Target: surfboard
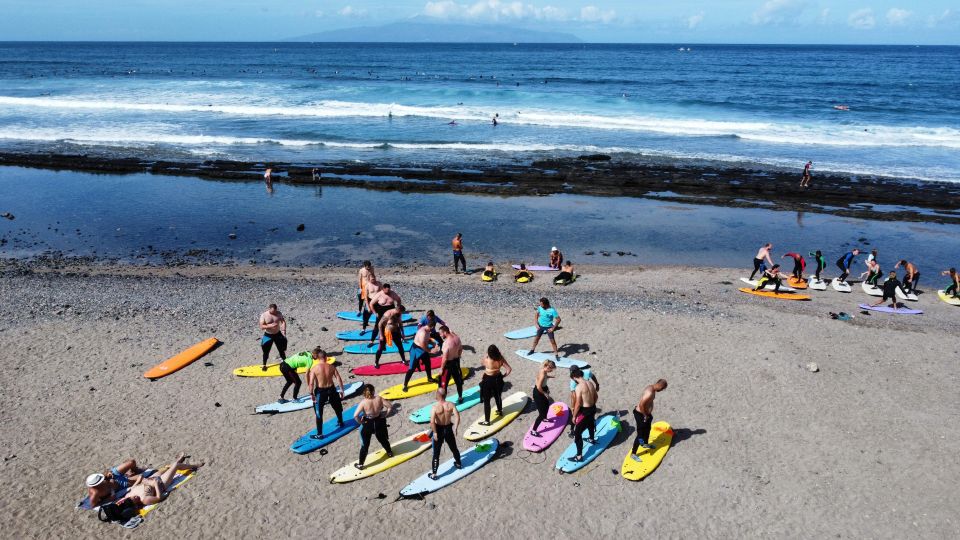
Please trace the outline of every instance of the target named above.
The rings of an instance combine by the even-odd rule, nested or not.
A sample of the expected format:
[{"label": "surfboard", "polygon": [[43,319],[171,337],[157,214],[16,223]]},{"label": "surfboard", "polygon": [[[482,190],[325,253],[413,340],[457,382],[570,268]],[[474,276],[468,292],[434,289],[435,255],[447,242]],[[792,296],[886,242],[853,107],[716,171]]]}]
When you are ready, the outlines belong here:
[{"label": "surfboard", "polygon": [[[742,277],[741,276],[740,280],[748,285],[752,288],[756,288],[760,280],[752,280]],[[781,284],[780,292],[793,292],[796,290],[794,288],[789,286],[785,284]],[[766,283],[763,290],[774,290],[775,285],[771,283]]]},{"label": "surfboard", "polygon": [[372,476],[405,462],[421,454],[431,447],[431,438],[427,431],[422,431],[395,442],[391,442],[391,448],[393,452],[393,457],[387,457],[385,449],[381,449],[368,455],[363,470],[355,468],[356,460],[352,462],[331,474],[330,483],[347,483]]},{"label": "surfboard", "polygon": [[833,289],[839,292],[848,293],[852,290],[849,284],[845,282],[841,282],[836,278],[831,281],[831,285]]},{"label": "surfboard", "polygon": [[531,326],[507,332],[504,335],[505,338],[513,340],[528,339],[533,337],[536,335],[538,328],[537,326]]},{"label": "surfboard", "polygon": [[[402,383],[396,385],[388,388],[380,392],[380,396],[388,400],[406,399],[435,391],[439,388],[438,382],[429,382],[425,376],[419,378],[413,379],[409,382],[408,391],[404,392]],[[461,368],[461,373],[464,378],[469,374],[468,368]],[[439,372],[434,379],[439,380]]]},{"label": "surfboard", "polygon": [[[232,373],[236,376],[243,377],[278,377],[282,375],[279,368],[279,363],[266,364],[267,370],[262,369],[262,364],[249,365],[234,369]],[[327,364],[333,364],[337,361],[335,357],[327,357]],[[306,372],[307,368],[299,368],[295,371],[300,375]],[[294,356],[309,355],[309,352],[302,352]]]},{"label": "surfboard", "polygon": [[[309,394],[302,396],[295,400],[289,400],[282,403],[278,401],[268,404],[257,406],[254,411],[259,414],[274,414],[290,412],[312,408],[313,404],[311,397]],[[344,385],[344,399],[352,397],[360,391],[364,383],[361,381],[356,381]]]},{"label": "surfboard", "polygon": [[549,360],[554,361],[557,367],[569,369],[573,367],[577,367],[584,368],[589,367],[589,363],[585,361],[577,359],[561,357],[560,359],[556,359],[552,353],[543,353],[541,352],[530,354],[528,350],[517,350],[516,354],[522,358],[542,364],[544,361]]},{"label": "surfboard", "polygon": [[955,299],[952,295],[948,295],[944,290],[938,290],[938,297],[944,302],[956,306],[960,306],[960,299],[956,298]]},{"label": "surfboard", "polygon": [[[375,367],[371,364],[357,367],[352,369],[351,372],[360,376],[378,376],[404,374],[408,368],[408,364],[400,361],[381,363],[379,369]],[[430,362],[431,370],[438,370],[442,365],[442,356],[438,355],[430,358]],[[420,366],[418,366],[418,370],[421,371]]]},{"label": "surfboard", "polygon": [[[188,469],[184,469],[176,472],[169,485],[165,486],[166,488],[165,493],[169,494],[180,487],[196,475],[196,471],[192,471]],[[139,516],[144,517],[150,512],[156,508],[159,503],[148,505],[140,509]]]},{"label": "surfboard", "polygon": [[907,300],[912,301],[918,301],[919,297],[913,292],[906,292],[899,287],[895,290],[898,298]]},{"label": "surfboard", "polygon": [[865,280],[862,284],[863,291],[869,295],[879,297],[883,297],[883,291],[879,288],[868,283]]},{"label": "surfboard", "polygon": [[495,273],[492,275],[486,274],[482,274],[480,279],[484,282],[491,282],[496,280],[499,274]]},{"label": "surfboard", "polygon": [[638,448],[636,456],[628,451],[621,468],[621,475],[628,480],[635,481],[641,480],[653,472],[660,464],[670,448],[673,436],[673,431],[667,422],[658,421],[651,426],[649,444],[655,448],[651,449]]},{"label": "surfboard", "polygon": [[921,310],[916,310],[908,308],[894,308],[887,305],[876,306],[876,307],[865,304],[861,304],[858,306],[862,309],[880,312],[907,315],[918,315],[924,312]]},{"label": "surfboard", "polygon": [[[457,404],[458,397],[455,392],[449,393],[446,401],[456,404],[456,409],[461,412],[480,404],[480,390],[479,386],[474,386],[464,390],[461,403]],[[408,418],[413,422],[419,424],[429,423],[432,409],[435,402],[431,403],[413,412]]]},{"label": "surfboard", "polygon": [[807,289],[809,285],[809,280],[805,279],[803,280],[799,280],[791,276],[787,281],[787,283],[794,288],[799,289]]},{"label": "surfboard", "polygon": [[819,280],[813,278],[810,278],[807,286],[811,289],[823,291],[827,289],[827,281],[821,279]]},{"label": "surfboard", "polygon": [[212,337],[192,346],[146,371],[143,375],[143,377],[154,380],[167,376],[185,367],[205,355],[219,343],[218,338]]},{"label": "surfboard", "polygon": [[314,451],[335,441],[359,427],[358,423],[354,418],[358,405],[354,405],[344,410],[342,414],[344,422],[344,427],[337,427],[337,419],[335,414],[331,407],[325,405],[324,412],[325,417],[330,416],[322,425],[324,436],[320,439],[315,439],[312,437],[318,433],[315,427],[299,438],[291,445],[291,449],[294,453],[303,454]]},{"label": "surfboard", "polygon": [[[425,473],[400,490],[400,496],[405,497],[421,496],[435,492],[444,487],[450,485],[476,471],[492,460],[499,446],[499,441],[495,438],[491,438],[461,452],[461,469],[456,469],[453,458],[440,464],[437,470],[437,478],[432,480],[429,476],[430,472]],[[436,441],[432,444],[446,444]]]},{"label": "surfboard", "polygon": [[562,473],[570,473],[575,472],[591,462],[607,448],[616,436],[620,429],[620,421],[612,414],[606,414],[596,420],[595,444],[589,442],[586,438],[588,434],[584,433],[582,461],[572,461],[577,452],[575,443],[571,443],[564,451],[556,462],[555,468]]},{"label": "surfboard", "polygon": [[745,293],[763,297],[774,298],[784,300],[793,300],[802,301],[811,299],[810,295],[804,295],[793,293],[787,293],[783,292],[777,293],[776,292],[763,290],[759,291],[749,288],[741,288],[737,290]]},{"label": "surfboard", "polygon": [[[534,272],[547,272],[554,271],[559,272],[559,268],[553,268],[549,266],[527,265],[526,270]],[[520,270],[520,265],[512,265],[512,268],[516,270]]]},{"label": "surfboard", "polygon": [[524,276],[522,276],[514,280],[518,283],[528,283],[532,281],[532,277]]},{"label": "surfboard", "polygon": [[479,423],[485,420],[482,414],[476,421],[466,428],[464,438],[469,441],[478,441],[488,437],[499,431],[518,417],[529,401],[527,394],[521,391],[519,391],[503,398],[502,403],[503,407],[502,411],[503,415],[497,415],[496,410],[491,409],[490,424],[485,426]]},{"label": "surfboard", "polygon": [[[337,313],[337,317],[344,320],[358,322],[362,322],[362,316],[357,314],[356,312],[342,311]],[[408,313],[401,314],[401,322],[408,322],[414,320],[412,315]],[[377,318],[376,314],[372,314],[369,321],[371,323],[375,323]]]},{"label": "surfboard", "polygon": [[[366,330],[355,330],[339,332],[336,335],[337,339],[345,341],[368,341],[372,335],[372,329],[368,329]],[[418,330],[416,326],[409,325],[407,326],[403,326],[403,337],[408,338],[414,336]]]},{"label": "surfboard", "polygon": [[561,436],[569,422],[570,410],[568,406],[562,402],[555,402],[549,406],[547,416],[540,424],[538,431],[540,437],[536,437],[532,435],[532,424],[525,435],[522,443],[524,449],[533,452],[540,452],[546,449]]},{"label": "surfboard", "polygon": [[[355,354],[376,354],[379,347],[379,343],[358,343],[345,346],[344,349],[344,353]],[[394,345],[386,347],[383,352],[385,354],[398,353],[398,349],[395,341]],[[404,352],[409,352],[412,346],[413,342],[412,340],[403,341],[403,348]]]}]

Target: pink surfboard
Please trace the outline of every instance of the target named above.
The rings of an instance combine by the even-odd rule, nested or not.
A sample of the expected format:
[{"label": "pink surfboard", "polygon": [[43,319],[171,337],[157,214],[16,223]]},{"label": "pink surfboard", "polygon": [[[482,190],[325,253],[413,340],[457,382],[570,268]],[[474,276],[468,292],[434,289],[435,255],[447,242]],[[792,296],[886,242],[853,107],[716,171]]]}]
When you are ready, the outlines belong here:
[{"label": "pink surfboard", "polygon": [[[371,365],[360,366],[351,370],[354,375],[362,376],[396,375],[406,373],[408,364],[402,362],[397,361],[393,362],[382,363],[378,369]],[[438,370],[442,364],[442,356],[438,355],[431,358],[430,365],[432,370]],[[434,376],[439,376],[438,372],[434,372]]]},{"label": "pink surfboard", "polygon": [[546,449],[561,436],[569,422],[570,412],[569,408],[564,402],[554,402],[549,407],[547,417],[541,423],[538,430],[541,437],[535,437],[531,434],[532,424],[526,433],[523,440],[523,449],[533,452],[540,452]]}]

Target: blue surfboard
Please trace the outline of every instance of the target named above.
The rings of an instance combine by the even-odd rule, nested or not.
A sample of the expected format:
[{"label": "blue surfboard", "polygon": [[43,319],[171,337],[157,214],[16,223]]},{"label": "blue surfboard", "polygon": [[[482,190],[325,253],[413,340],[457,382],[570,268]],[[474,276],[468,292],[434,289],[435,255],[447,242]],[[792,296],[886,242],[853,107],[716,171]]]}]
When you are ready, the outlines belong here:
[{"label": "blue surfboard", "polygon": [[315,428],[299,438],[291,445],[291,449],[294,453],[303,454],[311,452],[321,448],[335,441],[351,432],[359,427],[359,423],[353,417],[356,412],[358,405],[355,405],[343,411],[344,427],[337,427],[337,419],[335,414],[331,408],[327,407],[325,409],[324,414],[328,414],[332,417],[325,421],[322,426],[324,434],[323,438],[319,439],[315,439],[312,437],[318,433]]},{"label": "blue surfboard", "polygon": [[[481,468],[492,460],[499,446],[499,441],[495,438],[491,438],[461,452],[461,462],[462,468],[456,469],[452,458],[438,466],[437,479],[431,479],[426,472],[399,491],[402,497],[420,496],[432,493],[461,479]],[[441,441],[433,441],[433,444],[446,444]]]},{"label": "blue surfboard", "polygon": [[[353,354],[376,354],[379,347],[379,343],[358,343],[345,346],[343,352]],[[384,354],[397,353],[398,351],[397,344],[384,348]],[[412,340],[408,340],[403,343],[403,348],[404,352],[409,352],[412,346]]]},{"label": "blue surfboard", "polygon": [[[362,322],[362,316],[357,314],[356,312],[342,311],[337,313],[337,317],[344,320],[359,322]],[[408,322],[413,320],[413,316],[408,313],[404,313],[401,317],[401,322]],[[370,323],[375,323],[377,316],[373,313],[370,318]]]},{"label": "blue surfboard", "polygon": [[[338,339],[346,341],[368,341],[372,335],[372,329],[368,329],[366,330],[355,330],[339,332],[335,335]],[[406,338],[412,337],[417,333],[417,326],[408,325],[403,327],[403,336]]]},{"label": "blue surfboard", "polygon": [[619,432],[619,422],[613,414],[606,414],[596,420],[595,445],[586,440],[587,432],[584,433],[582,461],[571,461],[576,455],[576,446],[573,442],[566,448],[556,463],[555,468],[562,472],[569,473],[575,472],[591,462],[607,448]]}]

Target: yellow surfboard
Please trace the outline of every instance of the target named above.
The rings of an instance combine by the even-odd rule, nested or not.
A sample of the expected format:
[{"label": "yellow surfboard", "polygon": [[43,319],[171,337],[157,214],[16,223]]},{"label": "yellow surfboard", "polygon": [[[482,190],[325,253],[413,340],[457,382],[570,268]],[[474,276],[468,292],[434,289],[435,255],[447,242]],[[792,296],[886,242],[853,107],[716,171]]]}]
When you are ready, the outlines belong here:
[{"label": "yellow surfboard", "polygon": [[941,300],[951,305],[960,306],[960,299],[955,298],[951,295],[949,295],[943,290],[939,290],[938,295]]},{"label": "yellow surfboard", "polygon": [[[267,364],[267,369],[263,370],[260,364],[241,367],[233,370],[233,375],[241,377],[278,377],[282,375],[279,368],[279,363]],[[336,362],[335,357],[327,357],[327,363],[332,364]],[[308,370],[304,368],[299,368],[295,371],[299,374],[305,373]],[[311,353],[299,353],[302,355]]]},{"label": "yellow surfboard", "polygon": [[649,444],[655,447],[650,449],[639,448],[635,458],[629,450],[623,462],[621,473],[624,478],[634,481],[638,481],[649,475],[659,466],[670,447],[673,436],[673,430],[667,422],[660,421],[654,423],[651,427]]},{"label": "yellow surfboard", "polygon": [[[388,400],[393,400],[404,399],[429,393],[439,389],[439,384],[435,382],[429,382],[426,376],[409,381],[407,392],[404,392],[402,383],[386,389],[380,392],[380,396]],[[469,373],[468,368],[461,368],[461,374],[465,379]],[[439,379],[439,374],[434,378]]]},{"label": "yellow surfboard", "polygon": [[391,449],[394,455],[388,458],[384,449],[379,450],[368,455],[363,469],[357,469],[354,461],[332,473],[330,479],[330,483],[346,483],[372,476],[405,462],[421,454],[431,447],[431,438],[427,431],[422,431],[404,439],[391,443]]},{"label": "yellow surfboard", "polygon": [[480,424],[484,419],[483,415],[467,428],[464,435],[464,439],[471,441],[478,441],[486,438],[499,431],[519,416],[529,401],[529,397],[524,392],[520,391],[506,397],[502,402],[503,408],[503,416],[498,416],[495,410],[491,410],[491,418],[490,425],[485,426]]},{"label": "yellow surfboard", "polygon": [[[177,471],[172,480],[172,485],[168,488],[167,493],[168,493],[178,488],[195,476],[196,472],[187,469]],[[140,509],[139,514],[141,517],[146,515],[157,507],[158,503],[154,504],[148,505]],[[153,476],[160,475],[164,471],[169,469],[169,467],[164,467]]]},{"label": "yellow surfboard", "polygon": [[800,301],[805,300],[809,300],[812,298],[808,295],[803,295],[799,294],[782,292],[778,293],[771,291],[763,290],[759,291],[749,288],[739,288],[739,291],[750,294],[766,297],[787,300],[796,300]]}]

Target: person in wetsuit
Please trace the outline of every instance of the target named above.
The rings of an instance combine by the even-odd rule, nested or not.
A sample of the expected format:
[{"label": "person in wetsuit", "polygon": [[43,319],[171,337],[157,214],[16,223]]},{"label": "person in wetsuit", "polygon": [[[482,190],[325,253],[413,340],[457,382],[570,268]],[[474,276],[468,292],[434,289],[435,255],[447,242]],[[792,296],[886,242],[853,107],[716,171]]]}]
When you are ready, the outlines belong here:
[{"label": "person in wetsuit", "polygon": [[369,278],[371,277],[375,278],[375,272],[371,261],[365,260],[358,272],[358,310],[357,315],[361,317],[368,298],[368,292],[366,286]]},{"label": "person in wetsuit", "polygon": [[397,306],[401,305],[402,301],[400,296],[394,291],[389,283],[384,283],[376,293],[372,294],[368,300],[368,309],[377,314],[377,320],[370,338],[370,344],[374,343],[378,335],[383,317],[385,312]]},{"label": "person in wetsuit", "polygon": [[462,403],[463,384],[463,380],[460,362],[463,348],[461,340],[459,336],[451,331],[446,325],[440,327],[439,332],[445,343],[441,348],[443,360],[440,385],[446,389],[452,377],[457,389],[458,397],[457,404]]},{"label": "person in wetsuit", "polygon": [[437,330],[437,328],[446,324],[444,320],[438,317],[432,309],[426,312],[424,316],[419,319],[418,324],[418,329],[429,324],[434,328],[430,335],[430,338],[437,342],[438,346],[442,346],[443,342],[442,338]]},{"label": "person in wetsuit", "polygon": [[493,261],[489,261],[486,266],[483,272],[482,276],[487,278],[490,280],[496,280],[497,274]]},{"label": "person in wetsuit", "polygon": [[554,361],[548,360],[543,362],[536,378],[535,384],[532,390],[533,399],[538,412],[538,416],[535,420],[531,429],[530,434],[535,437],[541,437],[538,429],[540,425],[547,417],[550,405],[553,401],[547,383],[547,379],[552,378],[552,374],[556,368]]},{"label": "person in wetsuit", "polygon": [[387,457],[392,458],[393,454],[389,439],[386,418],[392,408],[391,403],[383,398],[375,394],[375,390],[373,384],[365,384],[363,391],[363,397],[357,408],[354,417],[361,426],[360,431],[361,445],[358,462],[354,465],[358,469],[363,469],[368,452],[372,436],[375,436],[386,452]]},{"label": "person in wetsuit", "polygon": [[[381,289],[383,284],[372,273],[366,276],[366,284],[363,291],[364,297],[361,310],[362,326],[362,331],[366,331],[374,312],[370,301]],[[375,330],[370,333],[373,337]]]},{"label": "person in wetsuit", "polygon": [[309,370],[313,365],[315,359],[311,356],[302,356],[299,355],[284,359],[279,363],[279,367],[281,374],[284,378],[285,382],[281,392],[279,402],[286,403],[285,395],[288,388],[293,387],[292,398],[296,402],[302,382],[297,372],[300,369]]},{"label": "person in wetsuit", "polygon": [[465,258],[463,252],[462,233],[458,232],[452,240],[453,262],[454,272],[459,275],[458,266],[458,261],[462,266],[463,272],[466,273],[467,269]]},{"label": "person in wetsuit", "polygon": [[[344,396],[344,384],[341,376],[335,366],[326,362],[327,354],[322,348],[316,346],[311,353],[313,360],[313,365],[307,373],[307,384],[313,403],[317,432],[312,438],[323,439],[323,408],[328,402],[336,414],[338,428],[344,426],[342,415],[343,408],[342,403]],[[334,379],[338,383],[339,391],[334,384]]]},{"label": "person in wetsuit", "polygon": [[577,383],[571,417],[574,424],[574,435],[577,454],[572,460],[576,462],[583,460],[583,433],[588,432],[589,436],[588,440],[591,444],[595,444],[596,419],[598,395],[594,381],[583,379],[583,371],[575,366],[570,373],[571,379]]},{"label": "person in wetsuit", "polygon": [[668,385],[666,379],[659,379],[656,383],[646,386],[637,405],[633,411],[637,432],[632,448],[631,458],[638,461],[637,452],[640,447],[650,450],[653,447],[648,443],[650,431],[653,421],[653,416],[652,416],[656,394],[666,389]]},{"label": "person in wetsuit", "polygon": [[820,250],[818,250],[814,253],[810,253],[809,255],[815,258],[816,264],[816,269],[814,277],[817,282],[821,281],[821,272],[826,268],[826,262],[825,258]]},{"label": "person in wetsuit", "polygon": [[460,416],[459,412],[454,404],[446,400],[446,388],[439,388],[436,393],[436,402],[431,410],[430,424],[433,435],[432,445],[433,449],[432,466],[432,471],[428,477],[434,480],[436,479],[443,442],[447,444],[454,458],[454,466],[458,469],[462,468],[461,456],[456,443],[456,435],[459,430]]},{"label": "person in wetsuit", "polygon": [[413,374],[418,368],[422,368],[426,373],[428,382],[438,382],[432,377],[431,370],[431,356],[437,352],[438,348],[431,348],[431,335],[434,331],[433,323],[429,323],[428,325],[420,327],[414,337],[412,346],[410,352],[410,358],[407,371],[404,377],[403,388],[403,392],[407,392],[409,382]]},{"label": "person in wetsuit", "polygon": [[799,282],[804,282],[803,274],[805,267],[805,260],[801,254],[795,252],[791,252],[782,256],[782,258],[791,257],[794,261],[794,266],[792,271],[792,275],[795,280]]},{"label": "person in wetsuit", "polygon": [[854,249],[851,251],[846,253],[839,259],[836,262],[837,267],[841,270],[841,275],[836,279],[843,284],[850,273],[850,270],[856,256],[860,254],[860,249]]},{"label": "person in wetsuit", "polygon": [[893,301],[893,307],[897,309],[897,302],[896,291],[899,287],[903,292],[903,287],[901,283],[897,278],[897,275],[895,271],[891,271],[887,279],[882,285],[883,297],[877,302],[871,305],[871,307],[876,307],[882,305],[888,300]]},{"label": "person in wetsuit", "polygon": [[906,260],[901,260],[895,265],[894,270],[895,270],[903,266],[906,272],[903,281],[903,285],[905,290],[912,293],[916,293],[918,284],[919,283],[920,273],[916,265]]},{"label": "person in wetsuit", "polygon": [[[484,372],[480,384],[480,393],[484,408],[484,420],[479,424],[486,426],[490,425],[491,408],[490,403],[491,398],[495,401],[497,416],[502,416],[502,393],[504,385],[504,377],[509,376],[513,369],[495,345],[490,345],[487,350],[487,354],[481,361]],[[506,369],[505,373],[501,372],[502,367]]]},{"label": "person in wetsuit", "polygon": [[270,304],[267,311],[263,312],[260,317],[258,323],[260,329],[265,332],[261,339],[262,359],[262,370],[266,372],[268,359],[271,347],[275,345],[282,360],[286,358],[287,339],[285,334],[287,329],[286,321],[283,315],[278,309],[277,304]]},{"label": "person in wetsuit", "polygon": [[782,275],[779,264],[774,264],[772,268],[764,271],[754,290],[756,291],[760,291],[769,283],[774,283],[774,292],[779,294],[779,290],[782,283]]},{"label": "person in wetsuit", "polygon": [[394,308],[384,312],[380,315],[377,323],[377,327],[379,331],[379,345],[375,355],[375,360],[374,365],[378,370],[381,357],[386,348],[391,345],[396,346],[397,350],[402,362],[406,363],[403,342],[403,333],[401,319],[405,309],[402,304],[397,304]]},{"label": "person in wetsuit", "polygon": [[771,243],[767,243],[759,249],[753,261],[753,270],[750,275],[749,279],[753,281],[754,275],[758,272],[762,272],[761,268],[765,261],[771,266],[774,264],[770,256],[770,251],[772,250],[773,244]]},{"label": "person in wetsuit", "polygon": [[525,263],[520,263],[520,269],[515,273],[514,278],[516,282],[522,282],[519,280],[524,279],[528,282],[534,280],[534,275],[530,271],[526,269]]},{"label": "person in wetsuit", "polygon": [[952,295],[953,298],[960,298],[960,274],[958,274],[956,268],[952,267],[950,269],[942,272],[941,275],[948,276],[952,279],[952,284],[945,288],[944,293],[949,296]]}]

